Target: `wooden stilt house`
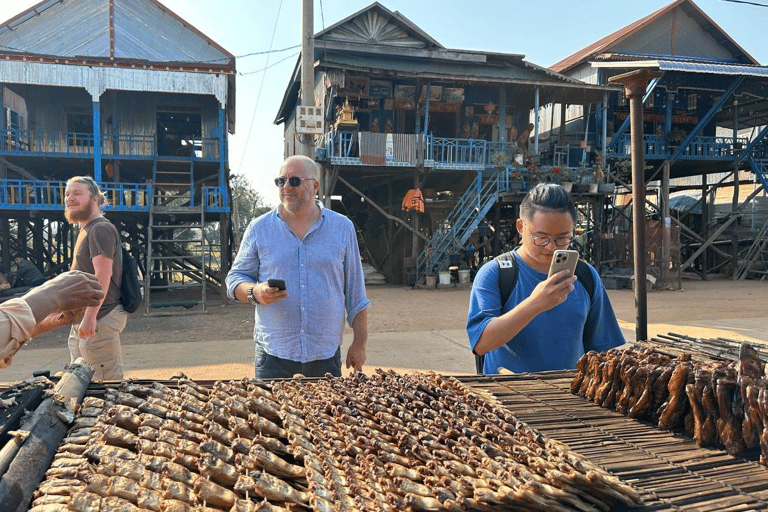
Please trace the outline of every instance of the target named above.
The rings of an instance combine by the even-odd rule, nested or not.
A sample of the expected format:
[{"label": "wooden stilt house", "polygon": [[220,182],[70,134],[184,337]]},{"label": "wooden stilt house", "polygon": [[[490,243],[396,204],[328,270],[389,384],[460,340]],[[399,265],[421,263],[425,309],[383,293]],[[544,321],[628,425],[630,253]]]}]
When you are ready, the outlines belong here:
[{"label": "wooden stilt house", "polygon": [[[315,105],[320,111],[322,128],[316,136],[301,130],[302,119],[298,109],[302,70],[298,64],[288,85],[275,122],[285,126],[285,156],[297,153],[298,142],[309,139],[314,143],[316,160],[322,167],[321,195],[326,205],[348,215],[358,227],[362,256],[392,283],[409,284],[426,283],[428,277],[466,265],[464,246],[471,242],[479,251],[481,261],[518,244],[514,221],[526,188],[539,181],[561,181],[562,165],[541,153],[544,141],[539,135],[539,117],[530,115],[547,103],[589,105],[602,101],[618,87],[583,83],[526,61],[523,55],[446,48],[407,18],[376,2],[316,34],[314,42]],[[583,231],[599,231],[606,196],[587,190],[576,194],[584,213]],[[585,177],[596,169],[579,169]],[[596,255],[591,244],[583,250]]]},{"label": "wooden stilt house", "polygon": [[0,25],[0,84],[3,94],[3,124],[0,134],[0,256],[6,266],[13,251],[27,251],[30,260],[49,276],[70,268],[74,238],[73,230],[63,219],[65,180],[76,175],[92,175],[107,194],[106,216],[122,231],[123,240],[139,263],[145,281],[146,313],[164,305],[180,303],[171,292],[179,288],[189,291],[182,304],[191,306],[224,296],[221,284],[231,262],[227,134],[234,130],[235,57],[156,0],[45,0]]},{"label": "wooden stilt house", "polygon": [[[768,197],[768,67],[762,66],[691,0],[677,0],[554,64],[550,70],[593,84],[607,84],[612,76],[643,69],[658,74],[646,90],[643,106],[643,153],[646,165],[645,184],[651,194],[646,230],[659,234],[651,237],[647,249],[656,270],[693,271],[705,279],[708,273],[727,274],[735,279],[768,277]],[[630,146],[629,105],[622,92],[611,94],[607,103],[585,108],[576,104],[560,112],[548,111],[542,117],[550,123],[541,129],[546,133],[564,132],[565,138],[557,148],[567,152],[581,141],[606,149],[611,177],[620,184],[631,182],[626,172]],[[612,241],[606,243],[603,259],[619,266],[627,264],[627,240],[631,240],[626,214],[616,214],[608,232]],[[675,193],[696,195],[690,207],[675,209]],[[679,243],[670,242],[669,229],[679,234]]]}]

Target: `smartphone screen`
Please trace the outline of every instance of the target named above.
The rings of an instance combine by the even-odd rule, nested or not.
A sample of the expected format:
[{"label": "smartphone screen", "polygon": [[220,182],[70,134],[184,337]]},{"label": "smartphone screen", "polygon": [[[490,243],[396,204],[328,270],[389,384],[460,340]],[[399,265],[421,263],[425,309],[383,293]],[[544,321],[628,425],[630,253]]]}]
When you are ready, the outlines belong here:
[{"label": "smartphone screen", "polygon": [[280,290],[285,290],[286,286],[284,280],[280,279],[268,279],[268,285],[271,287],[276,287]]}]

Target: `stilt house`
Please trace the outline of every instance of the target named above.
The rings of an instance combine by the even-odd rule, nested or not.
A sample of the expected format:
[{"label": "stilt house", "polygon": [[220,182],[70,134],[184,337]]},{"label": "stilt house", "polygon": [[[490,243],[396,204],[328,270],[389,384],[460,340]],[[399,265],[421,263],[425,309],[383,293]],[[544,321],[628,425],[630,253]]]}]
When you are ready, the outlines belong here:
[{"label": "stilt house", "polygon": [[107,194],[106,216],[118,226],[145,279],[146,313],[174,301],[168,291],[180,286],[191,291],[183,305],[206,304],[206,289],[219,293],[230,261],[230,239],[227,134],[234,131],[235,60],[234,56],[155,0],[45,0],[0,25],[0,79],[3,95],[3,124],[0,134],[0,238],[2,263],[8,265],[13,252],[23,251],[48,277],[70,268],[75,232],[63,219],[65,182],[74,175],[91,175]]},{"label": "stilt house", "polygon": [[[768,67],[762,66],[691,0],[677,0],[554,64],[550,70],[593,84],[607,84],[612,76],[643,69],[658,75],[647,86],[642,110],[643,118],[642,150],[646,165],[645,180],[652,200],[647,213],[648,253],[657,268],[694,271],[704,278],[712,271],[743,279],[768,276],[768,167]],[[550,105],[543,114],[545,133],[562,131],[557,124],[566,124],[564,150],[583,140],[597,147],[607,147],[608,160],[613,162],[612,176],[621,184],[631,181],[626,172],[630,146],[629,105],[623,93],[612,93],[607,104],[585,109],[577,104],[564,110],[565,123]],[[627,215],[613,215],[614,224],[607,231],[613,235],[612,253],[603,258],[626,263],[628,242]],[[683,209],[683,215],[670,214],[670,194],[694,189],[697,200]],[[676,246],[663,248],[664,225],[675,231],[681,241]],[[714,204],[718,191],[724,192],[725,205]]]},{"label": "stilt house", "polygon": [[[547,104],[591,105],[605,100],[610,91],[620,91],[619,87],[584,83],[526,61],[523,55],[446,48],[405,17],[377,2],[316,34],[314,42],[315,106],[320,112],[309,131],[300,105],[301,65],[296,65],[275,122],[285,126],[285,156],[297,153],[299,142],[313,142],[317,162],[322,165],[321,196],[329,206],[349,216],[358,228],[362,256],[392,283],[422,283],[439,272],[458,269],[468,241],[479,248],[481,260],[517,245],[514,221],[526,187],[538,181],[560,180],[562,168],[543,158],[537,118],[531,119],[531,112]],[[576,196],[585,213],[583,230],[593,232],[605,206],[604,195],[586,190]],[[592,175],[594,167],[579,169],[585,178]]]}]

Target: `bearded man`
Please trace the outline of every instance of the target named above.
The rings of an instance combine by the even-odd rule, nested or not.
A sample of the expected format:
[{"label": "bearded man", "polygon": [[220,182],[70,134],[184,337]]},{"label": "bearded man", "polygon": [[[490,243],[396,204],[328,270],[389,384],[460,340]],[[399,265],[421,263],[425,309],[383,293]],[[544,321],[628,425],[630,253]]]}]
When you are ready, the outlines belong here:
[{"label": "bearded man", "polygon": [[68,180],[65,193],[65,216],[69,223],[79,225],[80,231],[76,242],[72,270],[78,270],[95,275],[105,293],[99,305],[86,308],[82,320],[72,326],[68,342],[72,362],[81,356],[96,369],[92,381],[123,380],[123,368],[120,335],[127,323],[127,315],[120,301],[120,291],[122,272],[120,236],[115,226],[103,216],[101,208],[105,201],[104,195],[92,177],[76,176]]}]

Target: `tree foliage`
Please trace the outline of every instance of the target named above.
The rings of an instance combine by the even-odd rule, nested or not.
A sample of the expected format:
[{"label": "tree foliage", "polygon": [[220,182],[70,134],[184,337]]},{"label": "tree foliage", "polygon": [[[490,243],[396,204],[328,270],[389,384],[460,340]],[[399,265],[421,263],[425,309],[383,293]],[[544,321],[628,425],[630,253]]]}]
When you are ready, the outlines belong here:
[{"label": "tree foliage", "polygon": [[230,180],[230,185],[232,192],[232,226],[235,239],[235,245],[239,246],[243,233],[250,222],[254,219],[270,210],[270,207],[265,205],[263,199],[249,179],[242,175],[232,174]]}]

